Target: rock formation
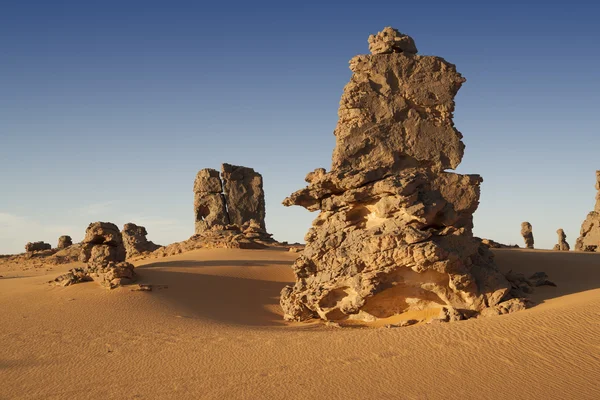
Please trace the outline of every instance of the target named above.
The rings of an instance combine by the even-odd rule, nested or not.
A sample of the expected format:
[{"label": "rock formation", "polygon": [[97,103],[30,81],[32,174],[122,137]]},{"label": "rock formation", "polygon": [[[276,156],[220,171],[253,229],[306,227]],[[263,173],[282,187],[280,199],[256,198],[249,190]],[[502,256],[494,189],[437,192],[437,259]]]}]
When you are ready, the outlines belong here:
[{"label": "rock formation", "polygon": [[558,229],[557,231],[558,239],[558,243],[554,246],[553,250],[558,251],[569,251],[570,247],[566,240],[566,234],[565,234],[563,229]]},{"label": "rock formation", "polygon": [[391,317],[441,321],[456,320],[484,314],[499,314],[525,308],[525,302],[497,269],[491,251],[472,235],[472,215],[478,205],[482,178],[477,175],[465,175],[444,171],[458,167],[463,155],[462,135],[453,124],[454,97],[465,80],[456,70],[455,66],[438,57],[417,55],[413,39],[387,27],[383,32],[368,38],[372,54],[355,56],[349,63],[353,74],[341,97],[331,171],[320,168],[306,175],[307,187],[294,193],[282,203],[287,206],[296,205],[320,212],[306,236],[306,247],[293,265],[297,283],[282,290],[280,302],[287,320],[300,321],[315,318],[338,321],[351,320],[374,321]]},{"label": "rock formation", "polygon": [[576,241],[575,250],[582,251],[600,252],[600,169],[596,173],[596,183],[595,187],[598,191],[596,198],[596,203],[593,211],[590,212],[587,216],[581,227],[580,236]]},{"label": "rock formation", "polygon": [[85,237],[82,243],[79,261],[87,263],[86,268],[76,268],[63,275],[56,278],[55,282],[64,286],[80,282],[93,280],[110,289],[133,282],[135,274],[133,265],[125,261],[126,252],[121,233],[115,224],[103,222],[95,222],[88,226]]},{"label": "rock formation", "polygon": [[51,245],[42,241],[37,241],[39,242],[28,242],[25,246],[26,253],[27,252],[37,252],[46,250],[50,250],[52,247]]},{"label": "rock formation", "polygon": [[147,240],[147,232],[145,228],[132,223],[125,224],[122,232],[121,232],[126,252],[126,258],[130,258],[154,251],[161,247],[161,246]]},{"label": "rock formation", "polygon": [[523,222],[521,225],[521,234],[523,237],[525,242],[526,248],[534,249],[534,240],[532,230],[532,225],[528,222]]},{"label": "rock formation", "polygon": [[501,248],[519,248],[519,246],[517,245],[508,245],[500,243],[490,239],[484,239],[486,238],[482,239],[481,238],[481,243],[487,247],[496,249]]},{"label": "rock formation", "polygon": [[[218,171],[214,169],[204,169],[198,172],[194,185],[195,234],[206,236],[219,231],[237,229],[254,236],[258,235],[266,241],[266,234],[265,219],[265,203],[262,176],[251,168],[223,163],[220,176]],[[234,226],[238,228],[222,229],[229,225]]]},{"label": "rock formation", "polygon": [[57,248],[60,249],[64,249],[72,245],[74,245],[70,236],[65,235],[59,237],[58,242]]}]

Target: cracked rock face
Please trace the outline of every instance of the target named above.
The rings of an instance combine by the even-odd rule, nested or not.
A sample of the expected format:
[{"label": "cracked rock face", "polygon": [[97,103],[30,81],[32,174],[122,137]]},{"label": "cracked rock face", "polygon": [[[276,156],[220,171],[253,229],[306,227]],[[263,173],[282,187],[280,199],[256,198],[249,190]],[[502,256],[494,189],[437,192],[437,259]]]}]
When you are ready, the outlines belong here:
[{"label": "cracked rock face", "polygon": [[557,231],[558,239],[558,243],[554,246],[553,250],[558,251],[569,251],[570,247],[566,240],[566,234],[565,234],[563,229],[558,229]]},{"label": "cracked rock face", "polygon": [[285,206],[298,205],[319,213],[306,237],[306,247],[293,266],[296,283],[283,289],[280,300],[285,319],[299,321],[315,318],[338,321],[354,320],[367,321],[408,319],[449,321],[475,316],[486,310],[485,314],[499,314],[525,307],[523,300],[510,295],[511,285],[499,271],[488,248],[472,235],[472,214],[477,209],[482,179],[479,175],[463,175],[445,171],[459,166],[465,148],[453,123],[454,97],[465,79],[457,72],[455,66],[438,57],[417,55],[413,39],[387,27],[383,32],[368,38],[372,54],[356,56],[349,62],[353,74],[343,93],[338,114],[339,120],[335,131],[336,141],[330,172],[320,167],[306,176],[309,186],[294,193],[283,201]]},{"label": "cracked rock face", "polygon": [[532,225],[528,222],[522,222],[521,227],[521,234],[524,239],[525,244],[526,248],[534,249],[534,239],[532,231]]},{"label": "cracked rock face", "polygon": [[217,226],[236,225],[240,227],[253,221],[262,231],[266,231],[265,222],[265,203],[262,176],[251,168],[223,163],[221,173],[214,169],[204,169],[198,172],[194,185],[195,234],[200,234],[204,232],[211,231]]},{"label": "cracked rock face", "polygon": [[596,183],[595,187],[598,191],[596,198],[596,203],[593,211],[588,214],[581,227],[580,235],[576,242],[575,250],[581,251],[600,252],[600,169],[596,173]]},{"label": "cracked rock face", "polygon": [[126,223],[121,233],[126,251],[126,257],[129,258],[137,256],[145,253],[154,251],[161,247],[161,246],[147,240],[147,232],[145,227],[137,225],[133,223]]}]

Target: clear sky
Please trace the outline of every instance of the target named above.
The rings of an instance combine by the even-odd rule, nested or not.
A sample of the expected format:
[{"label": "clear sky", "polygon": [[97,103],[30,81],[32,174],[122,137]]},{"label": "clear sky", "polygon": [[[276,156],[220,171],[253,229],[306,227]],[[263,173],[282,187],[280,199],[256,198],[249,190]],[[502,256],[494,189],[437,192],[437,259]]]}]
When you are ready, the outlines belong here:
[{"label": "clear sky", "polygon": [[21,252],[26,241],[45,240],[55,245],[59,235],[68,234],[80,241],[89,222],[100,220],[123,224],[130,221],[147,226],[150,239],[164,245],[193,235],[193,180],[199,168],[219,168],[222,162],[253,167],[264,176],[267,206],[267,228],[280,240],[301,241],[315,215],[299,207],[283,208],[282,199],[305,184],[302,178],[316,167],[330,167],[339,98],[349,78],[348,59],[368,52],[367,36],[391,25],[414,38],[421,54],[440,56],[453,63],[468,80],[458,94],[455,124],[465,137],[466,153],[458,172],[483,175],[481,205],[475,215],[475,234],[506,243],[521,243],[520,222],[532,222],[537,247],[550,248],[556,243],[556,229],[563,227],[573,247],[585,215],[593,209],[595,170],[600,168],[600,40],[599,7],[590,1],[548,2],[514,1],[357,1],[126,1],[5,0],[0,8],[0,254]]}]

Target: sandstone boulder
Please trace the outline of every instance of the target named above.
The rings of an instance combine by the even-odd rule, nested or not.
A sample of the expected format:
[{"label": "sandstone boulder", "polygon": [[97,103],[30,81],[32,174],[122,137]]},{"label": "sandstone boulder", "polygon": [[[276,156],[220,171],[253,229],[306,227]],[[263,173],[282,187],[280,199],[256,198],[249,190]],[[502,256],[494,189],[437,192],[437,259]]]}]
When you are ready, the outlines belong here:
[{"label": "sandstone boulder", "polygon": [[596,198],[596,202],[594,210],[589,213],[582,224],[579,238],[577,240],[575,246],[575,250],[581,251],[600,252],[600,169],[596,173],[596,183],[595,187],[598,191]]},{"label": "sandstone boulder", "polygon": [[147,232],[145,227],[137,225],[133,223],[128,223],[124,225],[122,233],[123,240],[126,251],[126,257],[130,258],[154,251],[161,247],[161,246],[147,240]]},{"label": "sandstone boulder", "polygon": [[533,249],[534,247],[534,240],[532,230],[532,225],[528,222],[523,222],[521,225],[521,234],[524,239],[526,247],[527,248]]},{"label": "sandstone boulder", "polygon": [[58,242],[57,248],[61,250],[73,245],[73,244],[72,240],[70,236],[65,235],[59,237]]},{"label": "sandstone boulder", "polygon": [[280,302],[286,319],[299,321],[315,318],[331,321],[359,320],[367,322],[402,316],[406,313],[425,321],[437,314],[436,320],[451,321],[478,316],[484,309],[499,309],[491,314],[514,311],[526,306],[525,301],[510,294],[511,285],[495,265],[491,251],[472,235],[472,214],[477,209],[482,179],[477,175],[464,175],[444,171],[458,166],[463,156],[464,146],[452,120],[455,95],[465,80],[456,70],[455,66],[438,57],[417,55],[413,40],[391,28],[370,38],[371,55],[356,56],[349,62],[353,74],[342,95],[331,170],[317,169],[306,176],[309,186],[294,193],[283,201],[285,206],[297,205],[320,212],[306,236],[306,247],[293,265],[296,283],[282,289]]},{"label": "sandstone boulder", "polygon": [[570,247],[566,240],[566,234],[565,234],[563,229],[558,229],[557,231],[558,239],[558,243],[554,246],[553,250],[558,251],[569,251]]},{"label": "sandstone boulder", "polygon": [[208,168],[199,171],[194,182],[194,201],[195,223],[195,232],[198,234],[210,229],[216,225],[228,225],[230,221],[226,206],[225,197],[222,192],[222,185],[218,170]]},{"label": "sandstone boulder", "polygon": [[37,252],[42,251],[49,250],[53,247],[51,245],[42,241],[37,241],[39,242],[28,242],[25,246],[26,253],[27,252]]}]

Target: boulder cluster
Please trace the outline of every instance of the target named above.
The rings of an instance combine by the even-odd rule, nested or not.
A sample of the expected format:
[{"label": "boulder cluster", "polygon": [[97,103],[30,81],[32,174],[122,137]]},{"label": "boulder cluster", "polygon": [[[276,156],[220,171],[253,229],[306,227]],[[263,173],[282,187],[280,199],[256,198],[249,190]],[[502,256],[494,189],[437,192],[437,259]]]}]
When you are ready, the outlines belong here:
[{"label": "boulder cluster", "polygon": [[147,240],[147,232],[145,227],[137,225],[133,223],[126,223],[121,233],[126,253],[126,258],[128,259],[143,255],[156,250],[161,247],[161,246]]},{"label": "boulder cluster", "polygon": [[37,252],[42,251],[49,250],[53,247],[48,243],[46,243],[42,241],[39,241],[35,242],[28,242],[25,246],[26,253],[27,252]]},{"label": "boulder cluster", "polygon": [[515,297],[511,284],[496,266],[491,251],[472,235],[473,213],[478,207],[482,178],[478,175],[464,175],[446,171],[457,167],[462,160],[464,148],[462,136],[453,124],[454,97],[465,80],[452,64],[439,57],[416,55],[417,49],[412,39],[391,27],[369,38],[370,55],[358,55],[350,61],[352,76],[341,97],[331,171],[319,168],[306,176],[309,185],[284,200],[286,206],[298,205],[319,213],[306,237],[306,247],[293,266],[296,282],[282,290],[280,301],[285,319],[299,321],[315,318],[337,321],[351,320],[370,321],[404,318],[447,321],[512,311],[525,307],[524,299]]},{"label": "boulder cluster", "polygon": [[588,214],[581,227],[580,235],[575,244],[575,249],[581,251],[600,252],[600,169],[596,173],[596,182],[595,187],[598,192],[596,196],[596,203],[593,211]]},{"label": "boulder cluster", "polygon": [[[244,234],[247,238],[265,241],[272,241],[271,235],[267,233],[265,223],[265,202],[262,176],[251,168],[223,163],[220,174],[217,170],[208,168],[200,170],[197,174],[194,184],[194,198],[195,234],[209,241],[213,240],[220,241],[219,237],[230,238],[239,234]],[[228,232],[234,232],[233,236]]]},{"label": "boulder cluster", "polygon": [[126,251],[121,232],[116,225],[106,222],[96,222],[89,225],[82,243],[79,261],[87,263],[86,267],[72,269],[67,273],[56,278],[55,282],[64,286],[85,281],[95,281],[110,289],[133,282],[135,278],[134,266],[126,261]]},{"label": "boulder cluster", "polygon": [[533,249],[534,247],[534,239],[532,231],[532,225],[528,222],[522,222],[521,227],[521,234],[524,240],[526,248]]}]

